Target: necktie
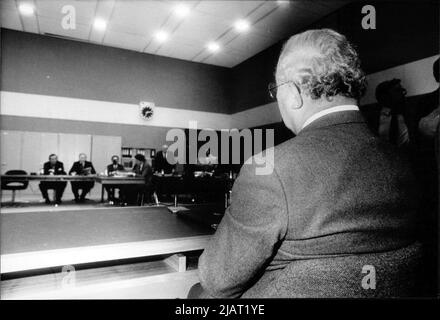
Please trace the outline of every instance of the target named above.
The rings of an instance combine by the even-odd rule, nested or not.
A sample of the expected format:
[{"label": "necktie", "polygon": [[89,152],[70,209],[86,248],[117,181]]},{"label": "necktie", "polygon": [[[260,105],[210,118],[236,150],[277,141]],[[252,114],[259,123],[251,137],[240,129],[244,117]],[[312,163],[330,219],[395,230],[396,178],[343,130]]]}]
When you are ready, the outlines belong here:
[{"label": "necktie", "polygon": [[397,145],[399,136],[398,115],[399,116],[397,113],[392,113],[391,115],[391,119],[389,131],[389,140],[392,144]]}]

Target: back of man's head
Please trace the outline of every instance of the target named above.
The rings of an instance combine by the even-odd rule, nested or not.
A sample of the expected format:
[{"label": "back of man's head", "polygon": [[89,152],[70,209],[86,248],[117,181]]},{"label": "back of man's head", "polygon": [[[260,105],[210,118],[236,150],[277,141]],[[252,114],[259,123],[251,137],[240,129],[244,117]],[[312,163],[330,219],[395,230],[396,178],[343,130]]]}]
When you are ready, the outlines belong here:
[{"label": "back of man's head", "polygon": [[[347,40],[345,36],[331,29],[319,29],[306,31],[300,34],[292,36],[285,45],[280,56],[278,67],[284,70],[288,77],[290,71],[295,72],[301,89],[313,99],[318,99],[322,97],[332,97],[338,95],[344,96],[358,100],[364,93],[366,88],[366,81],[364,72],[360,69],[360,60],[356,51],[351,43]],[[296,64],[300,65],[297,68],[288,68]],[[292,58],[301,59],[299,63]]]},{"label": "back of man's head", "polygon": [[291,37],[282,49],[276,71],[277,95],[278,104],[285,125],[296,133],[301,129],[306,120],[319,111],[339,105],[356,104],[359,98],[364,94],[366,87],[366,80],[364,72],[360,69],[360,60],[356,51],[346,37],[331,29],[308,30]]},{"label": "back of man's head", "polygon": [[141,162],[145,162],[146,160],[145,156],[141,154],[136,154],[135,157],[135,159]]}]

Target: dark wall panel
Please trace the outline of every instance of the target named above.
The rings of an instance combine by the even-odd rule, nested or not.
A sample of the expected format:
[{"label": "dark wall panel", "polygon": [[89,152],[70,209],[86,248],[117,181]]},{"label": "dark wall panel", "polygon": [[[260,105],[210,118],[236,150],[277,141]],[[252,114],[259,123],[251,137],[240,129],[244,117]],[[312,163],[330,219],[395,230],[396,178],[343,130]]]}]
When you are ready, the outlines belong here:
[{"label": "dark wall panel", "polygon": [[157,106],[222,113],[230,113],[230,69],[109,47],[15,31],[2,29],[1,39],[2,51],[2,63],[1,90],[76,98],[136,104],[142,100],[155,102]]}]

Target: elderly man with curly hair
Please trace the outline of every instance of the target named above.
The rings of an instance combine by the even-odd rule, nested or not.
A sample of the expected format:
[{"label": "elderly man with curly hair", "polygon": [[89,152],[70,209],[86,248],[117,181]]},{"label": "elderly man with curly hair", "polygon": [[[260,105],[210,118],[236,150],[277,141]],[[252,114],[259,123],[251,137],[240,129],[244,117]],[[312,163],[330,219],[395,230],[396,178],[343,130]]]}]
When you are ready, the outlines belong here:
[{"label": "elderly man with curly hair", "polygon": [[199,283],[190,290],[189,297],[242,298],[295,297],[394,297],[417,295],[421,250],[412,230],[416,208],[414,180],[407,162],[394,146],[381,141],[370,132],[357,106],[357,102],[364,92],[366,85],[357,52],[344,36],[331,29],[305,31],[290,38],[282,50],[276,70],[276,84],[270,86],[271,95],[276,97],[284,124],[295,133],[296,137],[274,148],[273,173],[266,175],[256,175],[252,164],[244,165],[233,187],[231,203],[215,234],[199,259]]}]

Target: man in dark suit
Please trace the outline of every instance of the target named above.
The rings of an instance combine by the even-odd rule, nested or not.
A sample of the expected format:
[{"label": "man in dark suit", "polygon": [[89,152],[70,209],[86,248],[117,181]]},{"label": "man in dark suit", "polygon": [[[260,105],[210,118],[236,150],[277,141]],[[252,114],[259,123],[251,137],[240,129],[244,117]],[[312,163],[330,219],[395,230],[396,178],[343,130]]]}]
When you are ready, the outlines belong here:
[{"label": "man in dark suit", "polygon": [[[55,191],[55,203],[59,205],[63,201],[61,201],[67,182],[63,181],[49,182],[41,181],[39,187],[46,204],[51,204],[50,200],[48,196],[48,190],[51,189]],[[51,154],[48,162],[44,163],[43,174],[46,175],[65,175],[64,167],[62,162],[58,161],[57,155]]]},{"label": "man in dark suit", "polygon": [[357,106],[357,101],[365,89],[365,77],[361,69],[357,53],[344,36],[332,30],[309,30],[294,36],[284,46],[276,69],[276,85],[270,86],[271,95],[276,97],[283,121],[297,136],[269,150],[275,153],[268,174],[257,174],[258,162],[243,166],[233,187],[231,204],[199,260],[199,272],[200,284],[192,288],[189,297],[247,298],[260,297],[378,297],[415,295],[417,286],[417,274],[421,253],[420,245],[415,241],[412,229],[416,207],[413,179],[408,163],[395,147],[377,138],[368,128]]},{"label": "man in dark suit", "polygon": [[[119,162],[119,156],[115,155],[113,155],[111,159],[112,163],[107,166],[106,173],[109,176],[113,176],[116,172],[120,171],[124,171],[124,167]],[[105,186],[106,192],[107,190],[109,200],[111,204],[116,200],[114,195],[116,187],[117,186]]]},{"label": "man in dark suit", "polygon": [[145,181],[145,185],[128,185],[124,186],[123,191],[123,197],[125,202],[129,204],[138,204],[137,199],[138,195],[145,192],[148,196],[152,194],[153,190],[153,172],[152,167],[148,164],[144,155],[140,154],[135,154],[135,164],[132,169],[132,172],[138,177],[144,177]]},{"label": "man in dark suit", "polygon": [[[86,176],[92,174],[96,174],[95,170],[92,163],[86,160],[87,156],[82,152],[79,156],[79,161],[75,162],[69,172],[69,175],[81,175]],[[84,202],[86,194],[92,189],[94,185],[94,181],[72,181],[71,183],[72,191],[74,195],[75,199],[74,199],[76,203]],[[79,195],[80,188],[82,191],[81,195]]]},{"label": "man in dark suit", "polygon": [[155,172],[167,174],[174,172],[174,165],[170,164],[167,159],[168,159],[172,156],[168,151],[168,147],[167,145],[163,145],[161,151],[157,152],[157,153],[154,160],[154,164]]},{"label": "man in dark suit", "polygon": [[408,116],[405,111],[405,100],[406,90],[401,85],[400,79],[394,79],[382,82],[376,87],[375,96],[381,108],[379,119],[378,134],[380,137],[401,148],[408,148],[410,143],[409,131],[407,126],[408,120]]}]

